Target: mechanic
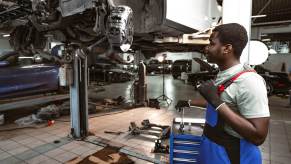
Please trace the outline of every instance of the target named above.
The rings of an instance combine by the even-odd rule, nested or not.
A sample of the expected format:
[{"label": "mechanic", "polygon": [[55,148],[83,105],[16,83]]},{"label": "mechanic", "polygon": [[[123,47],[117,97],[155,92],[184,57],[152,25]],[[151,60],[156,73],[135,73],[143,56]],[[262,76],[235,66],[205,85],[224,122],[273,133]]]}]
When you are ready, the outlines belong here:
[{"label": "mechanic", "polygon": [[210,37],[210,44],[205,48],[205,52],[208,62],[217,64],[220,70],[215,80],[208,81],[199,86],[198,90],[204,99],[197,99],[186,101],[179,101],[175,107],[184,107],[192,105],[206,107],[206,121],[203,133],[203,139],[201,144],[200,157],[200,164],[262,164],[261,152],[257,146],[264,142],[268,132],[269,120],[270,115],[269,111],[267,93],[266,87],[264,79],[248,66],[240,63],[240,57],[244,48],[248,41],[247,33],[244,27],[235,23],[219,25],[214,29]]}]

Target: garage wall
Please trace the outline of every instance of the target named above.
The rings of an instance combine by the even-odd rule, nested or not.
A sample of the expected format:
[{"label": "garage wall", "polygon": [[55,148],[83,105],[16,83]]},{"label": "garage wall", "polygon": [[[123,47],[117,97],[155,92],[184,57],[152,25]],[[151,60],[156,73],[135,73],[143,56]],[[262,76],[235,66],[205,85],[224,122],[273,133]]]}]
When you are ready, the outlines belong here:
[{"label": "garage wall", "polygon": [[291,54],[273,54],[275,55],[270,55],[268,59],[268,60],[262,65],[266,68],[272,71],[280,72],[281,70],[282,65],[285,61],[286,67],[287,72],[288,70],[288,68],[291,67]]},{"label": "garage wall", "polygon": [[[270,55],[268,59],[263,65],[266,68],[272,71],[280,72],[281,71],[282,63],[286,62],[285,63],[286,65],[286,69],[288,72],[288,67],[291,67],[291,55],[290,53],[288,54],[278,54]],[[276,33],[286,33],[291,32],[291,25],[283,25],[279,26],[268,26],[252,27],[251,32],[251,39],[259,39],[260,41],[262,33],[263,34]]]}]

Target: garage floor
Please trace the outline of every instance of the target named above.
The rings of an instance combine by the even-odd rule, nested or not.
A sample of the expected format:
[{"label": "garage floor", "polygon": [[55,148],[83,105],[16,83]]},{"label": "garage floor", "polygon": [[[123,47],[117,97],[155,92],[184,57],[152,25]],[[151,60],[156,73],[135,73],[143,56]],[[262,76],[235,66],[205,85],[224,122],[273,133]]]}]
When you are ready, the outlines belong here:
[{"label": "garage floor", "polygon": [[[10,131],[0,132],[0,163],[47,163],[51,164],[56,163],[64,163],[76,157],[84,157],[101,149],[102,147],[83,141],[70,140],[67,136],[70,130],[70,122],[67,122],[69,117],[63,117],[53,125],[49,127],[40,127],[36,129],[21,129]],[[154,154],[150,152],[154,145],[154,138],[147,136],[131,136],[126,133],[119,135],[104,134],[104,131],[127,131],[130,122],[134,121],[139,125],[142,120],[147,119],[154,123],[166,125],[171,125],[173,117],[178,115],[173,107],[178,99],[186,99],[199,97],[199,94],[195,92],[193,87],[185,84],[178,80],[173,80],[171,76],[167,76],[165,81],[166,85],[166,95],[175,100],[168,109],[164,108],[159,110],[150,108],[139,108],[110,115],[106,115],[97,117],[92,117],[89,121],[89,129],[95,136],[88,137],[88,140],[100,137],[107,139],[115,143],[119,143],[125,145],[135,151],[160,160],[161,161],[166,161],[167,157]],[[286,108],[289,99],[276,97],[270,97],[271,121],[269,133],[267,140],[261,147],[265,164],[289,164],[291,159],[291,108]],[[99,98],[113,98],[117,97],[116,93],[124,93],[120,96],[128,97],[130,89],[131,83],[125,83],[121,84],[116,84],[105,86],[106,92],[95,96]],[[154,98],[162,94],[162,76],[148,76],[148,98]],[[185,115],[188,117],[203,118],[204,112],[198,109],[192,109],[191,111],[187,110]],[[137,163],[146,163],[148,162],[131,157]],[[197,134],[201,133],[201,128],[196,127]],[[8,128],[13,125],[4,125]],[[53,143],[57,140],[60,142]]]}]

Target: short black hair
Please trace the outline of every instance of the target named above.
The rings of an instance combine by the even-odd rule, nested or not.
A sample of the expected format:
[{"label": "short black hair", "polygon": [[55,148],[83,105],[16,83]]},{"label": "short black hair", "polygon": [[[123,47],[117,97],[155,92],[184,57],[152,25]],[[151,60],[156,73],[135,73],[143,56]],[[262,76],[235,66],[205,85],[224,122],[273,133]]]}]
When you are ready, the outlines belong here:
[{"label": "short black hair", "polygon": [[217,36],[219,40],[222,44],[230,44],[232,45],[234,49],[234,53],[236,57],[237,58],[239,59],[242,53],[242,52],[246,45],[248,41],[248,37],[246,29],[241,25],[236,23],[230,23],[228,24],[219,25],[213,29],[213,32],[218,32],[218,34]]}]

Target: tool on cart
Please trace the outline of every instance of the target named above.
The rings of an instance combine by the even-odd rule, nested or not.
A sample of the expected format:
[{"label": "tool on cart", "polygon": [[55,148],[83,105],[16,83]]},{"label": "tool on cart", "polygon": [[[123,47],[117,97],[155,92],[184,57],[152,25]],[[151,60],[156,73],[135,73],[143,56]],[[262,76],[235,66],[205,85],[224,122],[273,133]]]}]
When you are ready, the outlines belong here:
[{"label": "tool on cart", "polygon": [[176,124],[174,123],[178,123],[180,124],[179,129],[179,133],[183,134],[184,132],[185,125],[186,123],[190,126],[189,127],[188,131],[191,131],[191,126],[196,124],[197,125],[198,125],[203,127],[205,123],[205,119],[203,118],[186,118],[184,117],[185,113],[185,108],[189,108],[191,107],[203,110],[205,110],[205,108],[194,106],[189,106],[191,105],[186,106],[182,105],[181,106],[177,105],[175,107],[177,111],[181,113],[180,118],[174,118],[173,123]]},{"label": "tool on cart", "polygon": [[183,134],[184,132],[184,107],[176,107],[176,110],[181,113],[181,118],[179,130],[179,133]]},{"label": "tool on cart", "polygon": [[163,141],[159,139],[158,139],[156,140],[155,141],[155,146],[153,150],[151,151],[154,153],[162,153],[169,154],[169,145],[167,145],[163,144]]},{"label": "tool on cart", "polygon": [[198,163],[199,153],[199,152],[201,145],[202,138],[201,136],[197,136],[186,134],[176,134],[172,132],[170,138],[170,164],[179,163]]}]

